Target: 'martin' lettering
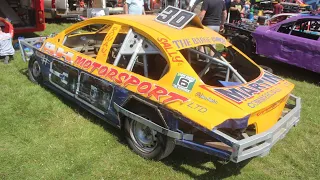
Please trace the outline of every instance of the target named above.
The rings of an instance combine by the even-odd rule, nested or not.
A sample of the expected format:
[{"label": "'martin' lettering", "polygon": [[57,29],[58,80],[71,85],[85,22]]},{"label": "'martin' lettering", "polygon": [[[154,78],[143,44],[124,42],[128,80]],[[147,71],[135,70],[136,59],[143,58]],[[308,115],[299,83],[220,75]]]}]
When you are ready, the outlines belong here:
[{"label": "'martin' lettering", "polygon": [[249,85],[244,86],[228,88],[219,88],[213,89],[216,94],[222,97],[227,98],[239,104],[240,104],[244,101],[251,98],[256,94],[258,94],[262,92],[272,86],[278,83],[283,80],[283,79],[267,72],[264,72],[263,76],[258,80],[248,84]]}]

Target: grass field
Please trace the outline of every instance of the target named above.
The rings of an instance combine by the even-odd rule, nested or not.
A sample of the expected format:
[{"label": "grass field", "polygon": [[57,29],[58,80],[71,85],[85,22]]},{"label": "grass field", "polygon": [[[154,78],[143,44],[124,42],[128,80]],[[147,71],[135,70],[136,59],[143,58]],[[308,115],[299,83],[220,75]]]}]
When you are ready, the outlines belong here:
[{"label": "grass field", "polygon": [[[13,61],[8,66],[0,62],[0,179],[145,179],[220,179],[224,178],[231,179],[320,179],[320,99],[319,75],[294,67],[277,63],[268,63],[277,74],[287,79],[296,85],[293,93],[302,98],[302,105],[301,120],[297,127],[292,129],[271,151],[269,155],[263,158],[257,158],[236,165],[232,163],[224,165],[217,162],[215,158],[201,153],[178,147],[174,151],[169,157],[159,162],[149,161],[141,158],[132,152],[126,144],[121,132],[95,117],[89,113],[48,90],[30,82],[27,77],[27,65],[22,60],[18,50]],[[38,34],[47,34],[51,32],[58,32],[71,24],[52,24],[47,25],[47,31]]]}]

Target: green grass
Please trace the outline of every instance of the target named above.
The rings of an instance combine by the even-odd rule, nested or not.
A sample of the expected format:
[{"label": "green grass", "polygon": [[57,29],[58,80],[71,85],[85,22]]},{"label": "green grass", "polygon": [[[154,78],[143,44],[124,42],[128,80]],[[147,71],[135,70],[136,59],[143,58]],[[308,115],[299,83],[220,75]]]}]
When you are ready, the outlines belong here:
[{"label": "green grass", "polygon": [[[296,84],[294,94],[301,97],[303,102],[300,122],[298,126],[290,131],[287,136],[273,147],[270,154],[263,158],[258,158],[236,165],[231,163],[226,165],[218,164],[214,157],[179,147],[167,158],[159,162],[150,161],[141,158],[129,150],[123,139],[122,133],[89,113],[48,90],[32,83],[28,79],[26,73],[27,64],[23,62],[18,51],[14,60],[8,66],[0,62],[0,179],[145,179],[219,179],[223,178],[234,179],[320,179],[320,117],[320,98],[319,75],[290,66],[279,64],[273,64],[276,73]],[[47,30],[40,34],[47,34],[51,32],[58,32],[70,24],[48,24]]]}]

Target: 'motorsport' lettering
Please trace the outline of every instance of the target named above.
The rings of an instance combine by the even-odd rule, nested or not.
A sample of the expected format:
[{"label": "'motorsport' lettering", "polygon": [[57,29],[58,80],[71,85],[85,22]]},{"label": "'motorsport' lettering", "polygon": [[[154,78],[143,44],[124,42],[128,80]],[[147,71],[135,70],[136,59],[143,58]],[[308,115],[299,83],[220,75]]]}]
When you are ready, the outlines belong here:
[{"label": "'motorsport' lettering", "polygon": [[170,92],[166,89],[160,86],[151,84],[150,82],[141,81],[138,77],[129,74],[125,72],[118,72],[118,70],[114,68],[101,65],[100,63],[94,62],[78,56],[75,61],[73,65],[82,69],[84,69],[91,73],[96,72],[99,77],[115,82],[117,84],[121,85],[125,87],[133,86],[136,87],[136,91],[140,94],[143,94],[150,98],[152,97],[156,99],[156,100],[160,102],[160,98],[165,97],[162,101],[163,104],[168,104],[176,101],[185,102],[189,99],[185,97],[180,95],[173,92]]},{"label": "'motorsport' lettering", "polygon": [[[214,88],[213,91],[216,94],[224,98],[226,98],[231,100],[239,104],[248,99],[252,98],[255,94],[259,94],[270,87],[278,83],[283,80],[283,79],[267,72],[264,72],[263,76],[258,80],[248,84],[245,86],[236,87],[228,88]],[[207,89],[208,91],[208,88],[204,88]]]}]

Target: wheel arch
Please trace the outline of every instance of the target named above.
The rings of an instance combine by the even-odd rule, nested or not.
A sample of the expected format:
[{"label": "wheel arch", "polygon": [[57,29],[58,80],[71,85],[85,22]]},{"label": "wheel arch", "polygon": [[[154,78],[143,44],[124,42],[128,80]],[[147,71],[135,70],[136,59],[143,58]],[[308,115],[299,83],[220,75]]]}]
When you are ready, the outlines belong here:
[{"label": "wheel arch", "polygon": [[[155,122],[155,120],[153,120],[151,121],[165,128],[169,128],[165,119],[161,112],[156,104],[149,102],[137,96],[133,95],[132,95],[121,105],[123,108],[133,113],[136,113],[134,109],[135,107],[139,106],[144,109],[152,111],[156,114],[159,119]],[[118,111],[117,110],[119,120],[120,122],[120,129],[123,129],[124,125],[124,121],[126,116],[121,113]]]}]

